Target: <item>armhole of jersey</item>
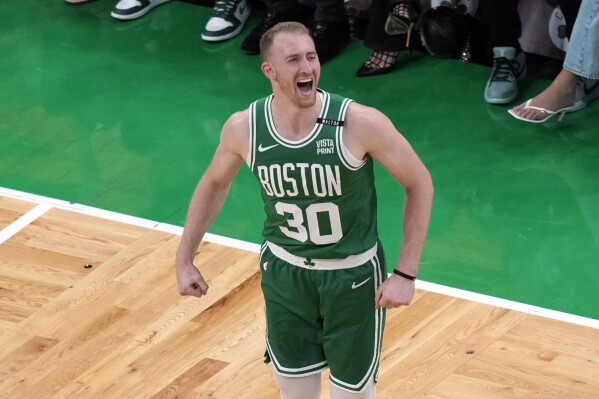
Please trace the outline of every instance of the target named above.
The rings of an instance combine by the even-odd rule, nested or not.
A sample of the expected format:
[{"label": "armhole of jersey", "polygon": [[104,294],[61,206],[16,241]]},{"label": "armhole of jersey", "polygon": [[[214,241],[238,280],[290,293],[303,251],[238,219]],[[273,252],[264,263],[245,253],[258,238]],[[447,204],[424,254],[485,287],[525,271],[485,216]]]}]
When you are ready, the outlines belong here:
[{"label": "armhole of jersey", "polygon": [[[340,150],[339,152],[339,156],[341,160],[346,167],[351,170],[356,170],[363,166],[366,162],[366,160],[360,160],[355,157],[343,143],[343,125],[337,127],[336,132],[336,136],[337,146]],[[345,115],[350,104],[354,100],[348,99],[344,99],[342,104],[340,108],[338,120],[345,121]]]},{"label": "armhole of jersey", "polygon": [[256,101],[250,105],[249,112],[249,134],[248,153],[246,159],[246,164],[252,172],[254,168],[255,156],[256,128],[256,116],[255,118]]}]

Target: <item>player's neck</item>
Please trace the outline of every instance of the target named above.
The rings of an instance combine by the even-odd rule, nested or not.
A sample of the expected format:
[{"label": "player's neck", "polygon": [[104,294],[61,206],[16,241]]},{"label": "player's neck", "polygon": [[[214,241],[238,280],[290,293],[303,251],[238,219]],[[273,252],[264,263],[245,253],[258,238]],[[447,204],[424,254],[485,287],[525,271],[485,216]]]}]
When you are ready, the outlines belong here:
[{"label": "player's neck", "polygon": [[309,134],[313,129],[321,109],[321,99],[319,95],[316,95],[316,101],[312,106],[306,107],[301,107],[293,103],[283,96],[279,96],[275,95],[271,107],[274,123],[277,129],[278,133],[287,139],[292,140],[300,140]]}]

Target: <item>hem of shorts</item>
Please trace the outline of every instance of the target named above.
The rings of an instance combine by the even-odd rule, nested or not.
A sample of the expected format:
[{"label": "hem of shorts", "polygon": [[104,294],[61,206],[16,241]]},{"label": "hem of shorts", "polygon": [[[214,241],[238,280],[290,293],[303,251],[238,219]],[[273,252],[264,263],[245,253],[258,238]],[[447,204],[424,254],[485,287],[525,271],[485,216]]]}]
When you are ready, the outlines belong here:
[{"label": "hem of shorts", "polygon": [[[362,393],[365,389],[369,382],[371,378],[374,379],[375,383],[376,383],[377,378],[375,378],[374,373],[369,373],[368,377],[366,378],[364,383],[358,388],[354,388],[348,387],[350,384],[344,382],[339,380],[341,382],[334,381],[331,374],[329,377],[329,382],[339,388],[347,392],[354,393]],[[345,384],[345,387],[344,385],[340,384]]]},{"label": "hem of shorts", "polygon": [[286,372],[280,371],[274,363],[273,364],[273,371],[280,375],[286,377],[294,378],[295,377],[303,377],[312,375],[320,373],[328,368],[328,364],[323,365],[318,368],[307,371],[295,372]]}]

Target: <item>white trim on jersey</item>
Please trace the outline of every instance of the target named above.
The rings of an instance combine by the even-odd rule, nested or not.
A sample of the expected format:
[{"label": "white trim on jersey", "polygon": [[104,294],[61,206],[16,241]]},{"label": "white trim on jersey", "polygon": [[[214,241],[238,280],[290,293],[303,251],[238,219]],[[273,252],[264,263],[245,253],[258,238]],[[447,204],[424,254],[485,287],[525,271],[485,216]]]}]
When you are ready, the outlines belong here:
[{"label": "white trim on jersey", "polygon": [[256,117],[255,112],[257,100],[250,105],[249,110],[249,142],[248,155],[247,153],[246,164],[252,172],[254,168],[256,145]]},{"label": "white trim on jersey", "polygon": [[[295,141],[284,138],[277,130],[272,115],[271,106],[274,95],[270,95],[267,99],[264,106],[264,113],[267,129],[274,140],[281,145],[292,148],[297,148],[305,146],[314,140],[319,134],[323,126],[324,125],[316,123],[310,133],[303,139]],[[322,105],[319,117],[324,118],[327,114],[330,102],[330,94],[319,89],[318,93],[320,96]]]},{"label": "white trim on jersey", "polygon": [[[366,163],[366,159],[360,160],[354,157],[346,146],[343,142],[343,126],[341,125],[336,127],[336,143],[340,160],[347,169],[354,171],[359,169]],[[338,120],[343,121],[345,120],[345,115],[350,104],[353,100],[345,98],[342,104],[340,110]]]}]

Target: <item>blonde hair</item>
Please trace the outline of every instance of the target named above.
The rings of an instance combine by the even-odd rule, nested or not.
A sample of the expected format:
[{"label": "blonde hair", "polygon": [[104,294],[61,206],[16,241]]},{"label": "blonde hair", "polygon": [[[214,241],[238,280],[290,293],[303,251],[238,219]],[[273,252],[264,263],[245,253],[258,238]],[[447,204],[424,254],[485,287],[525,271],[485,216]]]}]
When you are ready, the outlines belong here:
[{"label": "blonde hair", "polygon": [[269,52],[271,48],[274,41],[275,36],[280,33],[284,33],[303,34],[310,36],[310,31],[302,24],[298,22],[290,21],[282,22],[275,25],[262,35],[260,42],[260,55],[264,61]]}]

